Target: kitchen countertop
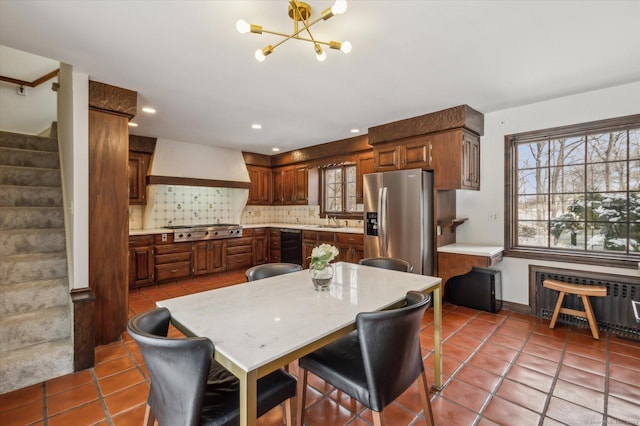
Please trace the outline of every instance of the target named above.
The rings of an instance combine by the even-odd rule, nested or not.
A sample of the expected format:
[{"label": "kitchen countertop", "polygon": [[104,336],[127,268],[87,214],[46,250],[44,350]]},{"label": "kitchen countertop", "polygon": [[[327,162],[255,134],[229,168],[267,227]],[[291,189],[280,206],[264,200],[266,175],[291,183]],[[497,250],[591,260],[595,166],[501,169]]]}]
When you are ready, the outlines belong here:
[{"label": "kitchen countertop", "polygon": [[438,252],[468,255],[492,257],[499,254],[505,249],[501,246],[496,246],[485,244],[477,244],[456,243],[436,248]]},{"label": "kitchen countertop", "polygon": [[[363,227],[338,227],[340,228],[325,227],[318,225],[292,224],[274,223],[268,223],[264,224],[250,224],[242,225],[243,228],[248,229],[270,227],[270,228],[293,229],[330,232],[353,233],[363,234]],[[162,228],[157,228],[155,229],[133,229],[128,232],[130,236],[144,235],[168,233],[173,233],[175,230]]]}]

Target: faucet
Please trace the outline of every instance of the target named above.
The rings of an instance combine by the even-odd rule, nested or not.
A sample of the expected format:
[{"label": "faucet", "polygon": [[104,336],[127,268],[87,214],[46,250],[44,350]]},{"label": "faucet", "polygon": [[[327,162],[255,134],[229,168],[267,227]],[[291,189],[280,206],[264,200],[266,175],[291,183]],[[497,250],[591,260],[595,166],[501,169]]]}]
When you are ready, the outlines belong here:
[{"label": "faucet", "polygon": [[333,217],[331,217],[331,219],[335,224],[337,227],[341,227],[340,226],[339,222],[335,216]]}]

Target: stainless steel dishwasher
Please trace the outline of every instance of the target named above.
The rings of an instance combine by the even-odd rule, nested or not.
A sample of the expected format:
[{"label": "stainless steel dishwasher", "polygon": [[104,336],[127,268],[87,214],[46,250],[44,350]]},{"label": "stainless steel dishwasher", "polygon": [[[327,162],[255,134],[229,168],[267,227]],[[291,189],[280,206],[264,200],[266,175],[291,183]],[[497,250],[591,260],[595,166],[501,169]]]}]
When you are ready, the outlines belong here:
[{"label": "stainless steel dishwasher", "polygon": [[302,235],[301,230],[291,229],[280,229],[281,237],[281,261],[284,263],[293,263],[302,265]]}]

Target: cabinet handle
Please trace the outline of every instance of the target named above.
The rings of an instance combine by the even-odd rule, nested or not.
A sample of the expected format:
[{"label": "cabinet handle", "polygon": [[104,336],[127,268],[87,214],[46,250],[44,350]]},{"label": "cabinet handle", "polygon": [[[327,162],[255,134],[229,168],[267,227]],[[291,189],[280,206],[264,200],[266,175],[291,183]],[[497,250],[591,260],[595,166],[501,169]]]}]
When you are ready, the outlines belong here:
[{"label": "cabinet handle", "polygon": [[170,271],[173,273],[180,271],[177,269],[175,269]]},{"label": "cabinet handle", "polygon": [[432,144],[430,140],[429,143],[429,156],[428,161],[429,159],[429,164],[433,163],[432,162]]}]

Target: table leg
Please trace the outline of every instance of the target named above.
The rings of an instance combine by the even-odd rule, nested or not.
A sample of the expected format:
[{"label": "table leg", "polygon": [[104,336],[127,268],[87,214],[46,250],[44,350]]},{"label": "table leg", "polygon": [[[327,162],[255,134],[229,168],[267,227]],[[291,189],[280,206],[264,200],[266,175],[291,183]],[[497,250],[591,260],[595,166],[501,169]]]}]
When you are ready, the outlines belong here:
[{"label": "table leg", "polygon": [[255,426],[257,418],[257,371],[251,371],[244,374],[241,374],[239,378],[240,384],[240,426]]},{"label": "table leg", "polygon": [[441,286],[440,284],[433,292],[434,306],[434,381],[433,388],[440,390],[442,386],[442,377],[441,375],[442,369],[441,348],[442,350],[441,339],[442,317],[442,307]]}]

